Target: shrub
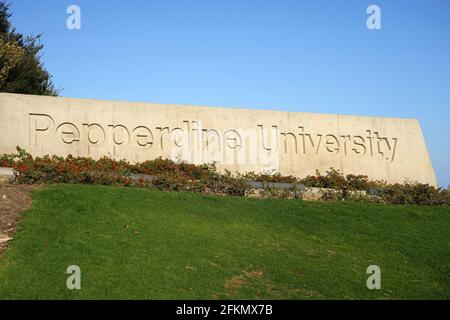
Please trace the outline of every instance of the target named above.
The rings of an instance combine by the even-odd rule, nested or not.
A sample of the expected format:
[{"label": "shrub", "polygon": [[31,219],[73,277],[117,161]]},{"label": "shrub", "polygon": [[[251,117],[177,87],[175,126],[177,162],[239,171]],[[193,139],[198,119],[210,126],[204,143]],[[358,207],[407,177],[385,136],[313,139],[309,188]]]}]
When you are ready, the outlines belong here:
[{"label": "shrub", "polygon": [[429,205],[435,205],[450,204],[448,195],[448,191],[442,191],[441,189],[425,184],[409,182],[406,182],[402,184],[395,184],[386,186],[385,188],[381,190],[381,196],[386,202],[394,204],[406,204]]},{"label": "shrub", "polygon": [[305,178],[300,180],[305,186],[312,187],[326,188],[343,189],[346,187],[346,181],[344,177],[339,170],[335,170],[334,168],[330,168],[330,170],[326,171],[326,175],[322,175],[317,169],[316,171],[316,175],[314,176],[309,175]]},{"label": "shrub", "polygon": [[294,183],[299,181],[299,179],[291,175],[287,176],[283,176],[279,173],[274,173],[270,174],[270,173],[257,174],[253,172],[249,172],[242,176],[246,179],[254,181],[263,182],[277,182],[290,183]]},{"label": "shrub", "polygon": [[322,193],[321,198],[322,201],[335,201],[344,200],[345,198],[345,196],[343,192],[341,191],[336,191],[333,189],[329,189],[331,190],[326,190]]},{"label": "shrub", "polygon": [[[251,188],[248,181],[292,183],[291,189],[279,190],[266,188],[269,197],[290,199],[295,198],[301,198],[302,193],[296,188],[295,184],[301,183],[308,187],[330,188],[322,193],[322,200],[329,201],[345,200],[358,201],[382,202],[394,204],[441,205],[450,205],[450,189],[440,189],[429,185],[412,182],[406,182],[402,184],[388,184],[384,181],[370,181],[367,176],[349,174],[345,176],[338,170],[331,168],[322,176],[318,170],[315,175],[301,179],[291,176],[283,176],[278,173],[266,173],[260,174],[250,173],[233,175],[229,170],[219,174],[214,163],[198,165],[159,158],[135,164],[122,160],[115,160],[105,157],[96,160],[89,158],[68,156],[64,158],[55,156],[33,157],[23,149],[17,147],[17,153],[0,155],[0,166],[12,167],[19,173],[17,179],[19,183],[31,184],[40,183],[65,183],[119,185],[133,187],[151,187],[166,191],[187,191],[238,196],[245,196]],[[376,196],[364,196],[367,190],[376,190]]]}]

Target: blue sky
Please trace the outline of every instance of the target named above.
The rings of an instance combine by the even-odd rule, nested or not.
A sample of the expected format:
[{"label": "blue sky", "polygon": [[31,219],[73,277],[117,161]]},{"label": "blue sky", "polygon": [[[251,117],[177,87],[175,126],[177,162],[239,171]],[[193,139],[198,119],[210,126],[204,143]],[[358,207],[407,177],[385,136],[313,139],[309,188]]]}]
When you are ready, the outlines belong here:
[{"label": "blue sky", "polygon": [[[269,109],[293,111],[418,118],[421,124],[440,186],[450,184],[450,142],[448,128],[450,124],[450,0],[370,0],[291,1],[247,0],[172,1],[64,0],[10,0],[13,23],[21,33],[41,33],[44,47],[42,60],[54,77],[55,84],[62,89],[61,96],[120,100]],[[67,30],[66,25],[66,8],[73,3],[81,7],[82,30]],[[381,30],[367,30],[367,6],[375,4],[381,7]]]}]

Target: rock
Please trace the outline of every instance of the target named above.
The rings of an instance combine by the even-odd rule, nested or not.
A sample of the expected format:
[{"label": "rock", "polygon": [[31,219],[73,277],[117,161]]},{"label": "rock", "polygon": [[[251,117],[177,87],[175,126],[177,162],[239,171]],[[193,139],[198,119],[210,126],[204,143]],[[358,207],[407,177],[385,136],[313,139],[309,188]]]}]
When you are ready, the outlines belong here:
[{"label": "rock", "polygon": [[15,181],[17,172],[14,169],[6,167],[0,167],[0,182],[11,182]]},{"label": "rock", "polygon": [[339,192],[338,191],[334,189],[328,188],[308,187],[303,193],[302,195],[302,199],[308,201],[317,201],[322,200],[323,195],[328,194],[326,193],[336,194]]},{"label": "rock", "polygon": [[251,198],[263,198],[267,196],[267,191],[263,189],[251,189],[247,190],[245,196]]},{"label": "rock", "polygon": [[306,190],[306,188],[303,184],[299,183],[274,182],[249,181],[247,182],[249,186],[255,189],[265,189],[270,188],[268,189],[285,190],[289,190],[294,189],[298,191],[302,191]]},{"label": "rock", "polygon": [[367,194],[370,196],[381,196],[383,191],[382,189],[376,188],[372,188],[368,190],[367,189]]},{"label": "rock", "polygon": [[142,174],[138,173],[136,174],[130,174],[129,177],[131,179],[134,181],[137,181],[141,179],[145,181],[151,182],[156,179],[156,176],[146,174]]},{"label": "rock", "polygon": [[0,235],[0,244],[3,243],[5,243],[13,239],[13,238],[10,237],[6,235]]},{"label": "rock", "polygon": [[367,196],[367,192],[363,190],[350,190],[352,191],[348,191],[348,193],[351,197],[358,198],[365,198],[363,197]]}]

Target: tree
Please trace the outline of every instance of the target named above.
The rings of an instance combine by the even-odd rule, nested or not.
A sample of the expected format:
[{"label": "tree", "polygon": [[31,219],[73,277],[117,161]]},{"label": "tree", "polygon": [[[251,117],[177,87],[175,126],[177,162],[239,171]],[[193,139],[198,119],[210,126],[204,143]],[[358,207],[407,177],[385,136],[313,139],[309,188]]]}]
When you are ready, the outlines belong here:
[{"label": "tree", "polygon": [[16,31],[9,20],[11,15],[9,12],[9,4],[2,0],[0,2],[0,91],[3,92],[57,96],[58,92],[55,88],[52,82],[52,77],[40,61],[41,56],[40,52],[43,46],[40,42],[40,35],[32,36],[24,36]]}]

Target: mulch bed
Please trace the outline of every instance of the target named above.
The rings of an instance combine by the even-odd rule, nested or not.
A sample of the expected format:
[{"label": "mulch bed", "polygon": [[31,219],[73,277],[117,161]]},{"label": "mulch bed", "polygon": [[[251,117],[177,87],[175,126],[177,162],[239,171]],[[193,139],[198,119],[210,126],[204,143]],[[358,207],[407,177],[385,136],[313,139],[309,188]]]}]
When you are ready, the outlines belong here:
[{"label": "mulch bed", "polygon": [[31,205],[31,201],[30,192],[36,188],[36,186],[30,185],[22,185],[6,184],[0,183],[0,257],[6,249],[9,241],[5,241],[5,239],[13,238],[16,230],[17,224],[21,217],[24,210],[28,209]]}]

